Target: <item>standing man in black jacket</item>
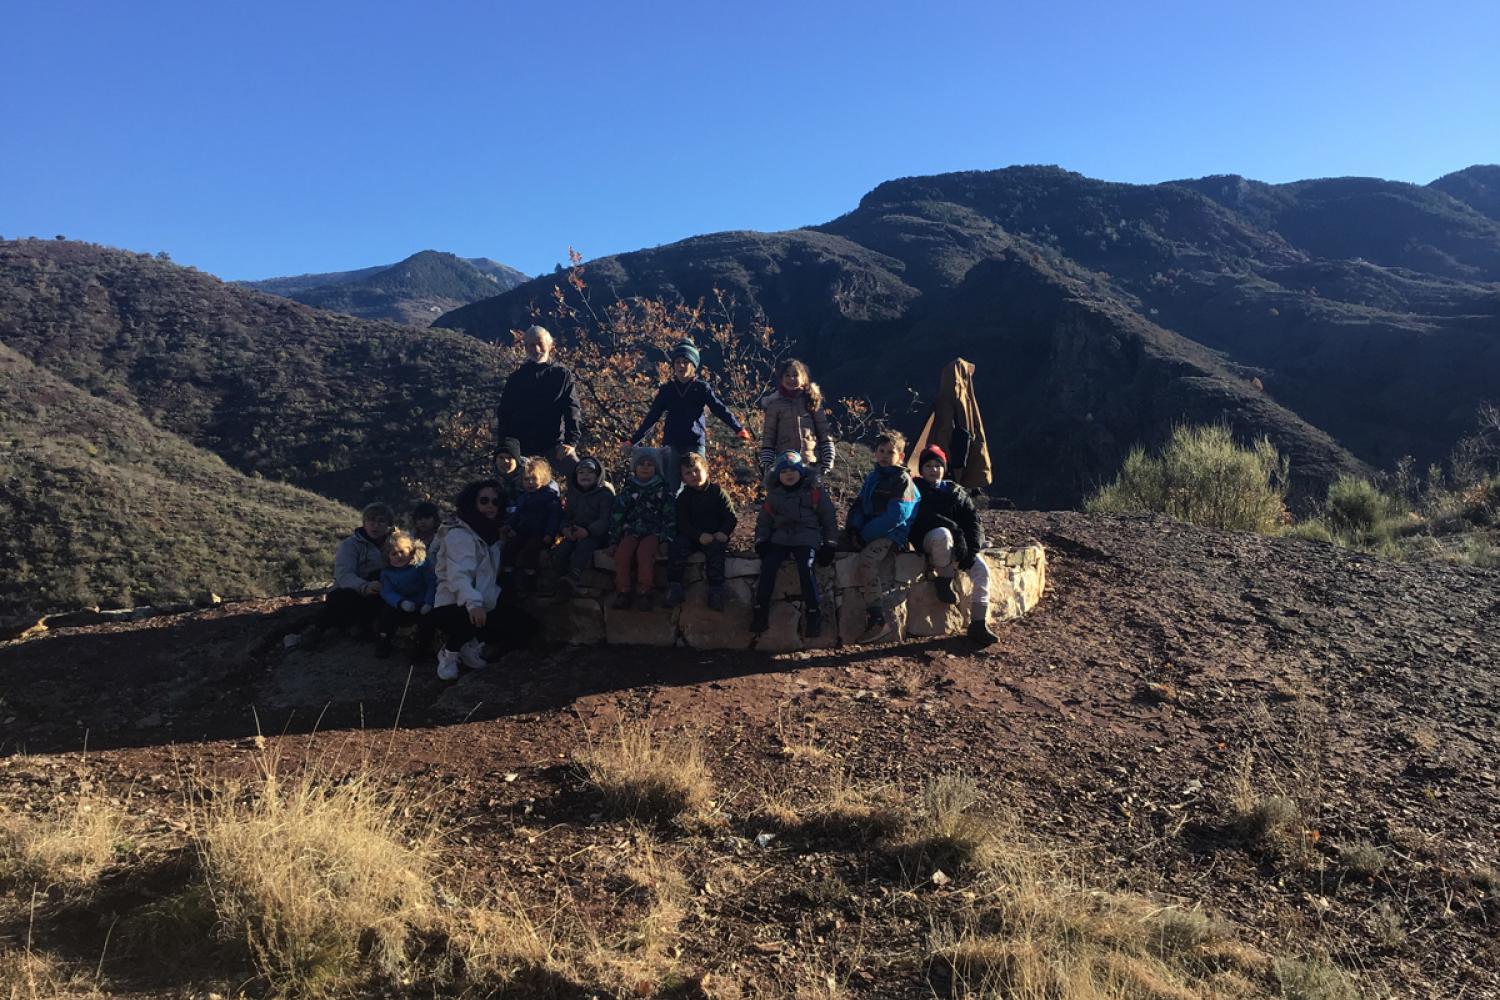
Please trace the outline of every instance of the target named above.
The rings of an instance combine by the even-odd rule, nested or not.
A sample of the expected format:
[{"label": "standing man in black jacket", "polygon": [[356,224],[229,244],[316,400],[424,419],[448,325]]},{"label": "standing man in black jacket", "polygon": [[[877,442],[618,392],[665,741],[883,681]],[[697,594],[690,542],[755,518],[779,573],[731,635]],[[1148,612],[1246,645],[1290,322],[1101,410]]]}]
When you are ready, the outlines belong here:
[{"label": "standing man in black jacket", "polygon": [[569,475],[577,460],[576,448],[580,431],[580,409],[573,377],[570,371],[553,360],[555,340],[546,328],[535,324],[524,332],[523,346],[528,359],[507,378],[497,409],[497,442],[512,437],[519,442],[523,455],[544,457],[549,460],[560,474]]}]

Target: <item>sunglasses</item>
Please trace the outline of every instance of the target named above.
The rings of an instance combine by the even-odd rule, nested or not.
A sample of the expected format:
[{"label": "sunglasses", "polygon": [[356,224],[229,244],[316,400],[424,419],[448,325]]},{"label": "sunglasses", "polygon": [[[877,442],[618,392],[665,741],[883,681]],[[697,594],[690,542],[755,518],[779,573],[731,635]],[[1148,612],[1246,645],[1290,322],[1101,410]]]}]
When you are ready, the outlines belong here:
[{"label": "sunglasses", "polygon": [[476,498],[476,504],[482,506],[498,506],[498,497],[487,495],[482,495]]}]

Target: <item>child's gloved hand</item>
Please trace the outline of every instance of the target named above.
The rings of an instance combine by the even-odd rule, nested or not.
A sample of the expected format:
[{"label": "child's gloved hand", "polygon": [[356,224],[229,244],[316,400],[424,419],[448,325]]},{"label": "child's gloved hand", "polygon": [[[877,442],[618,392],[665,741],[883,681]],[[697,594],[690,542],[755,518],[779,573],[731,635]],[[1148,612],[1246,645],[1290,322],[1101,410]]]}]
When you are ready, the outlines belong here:
[{"label": "child's gloved hand", "polygon": [[818,550],[816,558],[817,564],[826,567],[832,565],[835,561],[837,552],[833,543],[824,543]]},{"label": "child's gloved hand", "polygon": [[419,613],[422,615],[428,615],[433,611],[433,607],[430,603],[421,605]]},{"label": "child's gloved hand", "polygon": [[714,533],[709,532],[702,532],[698,539],[699,543],[703,545],[708,545],[713,543],[715,539]]},{"label": "child's gloved hand", "polygon": [[727,543],[729,540],[729,536],[723,532],[715,532],[712,536],[713,540],[720,543]]},{"label": "child's gloved hand", "polygon": [[409,613],[416,611],[418,606],[415,602],[408,599],[409,600],[403,600],[398,604],[401,611]]},{"label": "child's gloved hand", "polygon": [[751,433],[747,428],[743,428],[738,432],[737,437],[741,440],[748,441],[752,439]]}]

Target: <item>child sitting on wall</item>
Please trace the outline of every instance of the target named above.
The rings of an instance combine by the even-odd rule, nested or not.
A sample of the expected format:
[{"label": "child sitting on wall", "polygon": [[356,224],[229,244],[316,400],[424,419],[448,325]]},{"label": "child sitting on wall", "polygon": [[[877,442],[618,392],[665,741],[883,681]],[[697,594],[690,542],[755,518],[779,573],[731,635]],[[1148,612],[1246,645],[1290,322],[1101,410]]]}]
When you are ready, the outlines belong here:
[{"label": "child sitting on wall", "polygon": [[377,623],[376,657],[383,659],[391,654],[393,633],[404,623],[415,622],[418,626],[418,651],[430,651],[434,630],[430,616],[434,605],[437,582],[433,567],[427,558],[427,548],[421,541],[397,529],[388,535],[384,548],[387,567],[380,572],[380,596],[382,605]]},{"label": "child sitting on wall", "polygon": [[515,498],[505,519],[501,534],[505,539],[504,564],[514,572],[515,597],[522,598],[534,592],[541,554],[555,545],[562,524],[563,506],[560,489],[553,479],[550,465],[545,459],[534,457],[526,460],[522,477],[523,492]]},{"label": "child sitting on wall", "polygon": [[868,475],[846,518],[851,542],[860,548],[858,575],[866,604],[866,629],[857,641],[870,644],[887,636],[890,628],[885,612],[885,602],[892,578],[895,553],[907,548],[911,522],[919,504],[919,493],[902,464],[906,438],[898,432],[890,431],[877,436],[874,453],[876,466]]},{"label": "child sitting on wall", "polygon": [[[632,454],[632,474],[619,489],[611,515],[610,540],[615,562],[615,595],[613,607],[618,610],[630,609],[633,603],[638,610],[650,610],[653,604],[654,564],[661,543],[670,544],[675,534],[676,511],[674,498],[660,472],[655,449],[636,447]],[[635,589],[632,595],[632,575]]]},{"label": "child sitting on wall", "polygon": [[680,604],[685,598],[684,577],[687,560],[695,551],[705,554],[706,605],[717,612],[724,609],[724,589],[727,546],[738,522],[732,504],[720,485],[709,482],[710,475],[707,461],[701,453],[689,452],[680,459],[680,476],[683,486],[676,498],[676,536],[671,545],[668,568],[669,588],[665,603],[669,606]]},{"label": "child sitting on wall", "polygon": [[585,571],[592,565],[595,551],[608,543],[610,518],[615,498],[615,488],[605,478],[602,464],[593,455],[580,458],[571,477],[565,501],[563,540],[556,551],[555,563],[559,573],[565,573],[566,589],[575,589],[583,583]]},{"label": "child sitting on wall", "polygon": [[813,564],[830,565],[834,561],[837,532],[836,514],[830,500],[811,475],[812,471],[797,452],[786,452],[773,466],[774,481],[760,510],[755,531],[756,550],[762,559],[751,626],[753,633],[768,629],[770,605],[779,568],[785,559],[793,558],[799,576],[805,613],[804,632],[806,639],[819,638],[822,633],[821,600]]},{"label": "child sitting on wall", "polygon": [[972,583],[970,638],[981,645],[993,644],[999,638],[988,628],[989,590],[989,566],[979,555],[984,545],[984,537],[975,503],[962,486],[945,478],[947,457],[941,448],[931,445],[919,455],[920,478],[916,483],[921,499],[912,523],[912,531],[935,574],[934,584],[937,595],[943,603],[954,604],[959,600],[952,584],[956,571],[963,570]]},{"label": "child sitting on wall", "polygon": [[500,484],[502,504],[500,514],[502,518],[512,509],[516,500],[524,490],[524,460],[518,440],[514,438],[504,438],[496,448],[492,457],[496,481]]}]

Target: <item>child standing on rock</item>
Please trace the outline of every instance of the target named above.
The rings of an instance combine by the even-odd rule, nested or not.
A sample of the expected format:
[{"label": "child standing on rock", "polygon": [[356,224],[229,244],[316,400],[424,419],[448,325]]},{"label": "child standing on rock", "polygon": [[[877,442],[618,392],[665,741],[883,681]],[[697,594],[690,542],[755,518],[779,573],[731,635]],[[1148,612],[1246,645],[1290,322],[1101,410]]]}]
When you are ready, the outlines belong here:
[{"label": "child standing on rock", "polygon": [[912,523],[912,531],[935,574],[934,585],[938,598],[947,605],[959,602],[953,584],[956,571],[963,570],[972,583],[971,621],[967,635],[982,646],[994,643],[999,638],[988,628],[989,566],[979,555],[984,546],[984,537],[975,503],[962,486],[946,478],[947,456],[940,447],[930,446],[920,453],[918,467],[922,477],[915,482],[921,499]]},{"label": "child standing on rock", "polygon": [[592,565],[595,551],[608,543],[611,512],[615,498],[615,489],[605,478],[602,464],[593,455],[580,458],[571,476],[565,500],[565,516],[562,541],[555,553],[558,572],[567,574],[564,578],[568,589],[575,589],[583,583],[585,571]]},{"label": "child standing on rock", "polygon": [[866,603],[866,628],[858,640],[861,644],[875,642],[886,637],[890,629],[884,606],[890,579],[893,575],[894,554],[906,548],[913,518],[921,497],[903,465],[905,438],[899,432],[887,431],[876,437],[874,453],[876,465],[867,477],[847,516],[847,527],[851,542],[860,547],[859,576]]},{"label": "child standing on rock", "polygon": [[760,463],[763,471],[769,470],[778,457],[790,451],[800,452],[805,461],[815,463],[816,469],[808,470],[822,477],[832,470],[835,459],[835,449],[827,414],[822,408],[822,396],[819,387],[811,381],[808,367],[800,360],[788,359],[777,370],[777,389],[761,400],[764,416]]},{"label": "child standing on rock", "polygon": [[810,471],[797,451],[788,451],[773,466],[774,480],[760,509],[755,530],[756,551],[762,558],[751,627],[752,632],[764,632],[769,626],[769,611],[778,571],[784,559],[793,558],[799,575],[805,612],[805,638],[820,638],[822,627],[820,594],[813,564],[830,565],[834,561],[837,530],[836,513],[830,500],[810,475]]},{"label": "child standing on rock", "polygon": [[646,415],[627,443],[632,448],[640,444],[657,421],[665,417],[662,436],[665,449],[663,474],[671,491],[675,493],[679,485],[679,464],[686,454],[706,454],[706,410],[711,411],[744,441],[752,437],[707,381],[698,376],[701,352],[691,340],[682,340],[671,349],[670,358],[673,371],[672,378],[660,386]]},{"label": "child standing on rock", "polygon": [[670,550],[668,569],[669,588],[665,603],[669,606],[680,604],[685,599],[684,578],[687,559],[693,552],[702,551],[705,557],[705,577],[708,585],[706,603],[711,610],[722,611],[725,604],[724,589],[727,546],[738,522],[730,500],[719,485],[709,482],[709,467],[703,455],[689,452],[680,459],[680,476],[683,486],[676,498],[676,535]]},{"label": "child standing on rock", "polygon": [[[632,475],[625,480],[615,500],[611,517],[610,538],[615,564],[615,595],[613,607],[618,610],[630,609],[633,605],[639,610],[649,610],[653,607],[654,567],[660,544],[671,542],[675,534],[676,510],[674,498],[659,470],[656,449],[637,447],[632,452]],[[632,568],[635,589],[632,595]]]}]

